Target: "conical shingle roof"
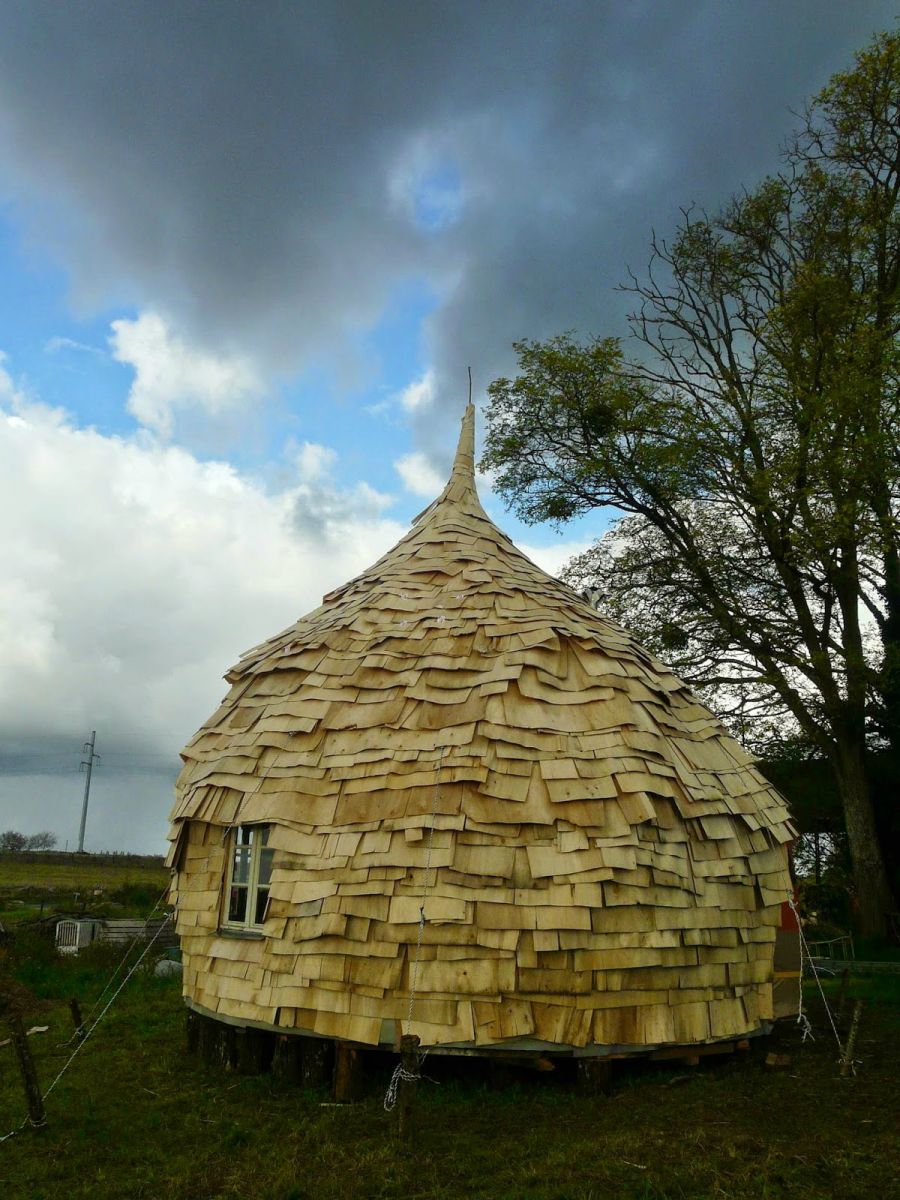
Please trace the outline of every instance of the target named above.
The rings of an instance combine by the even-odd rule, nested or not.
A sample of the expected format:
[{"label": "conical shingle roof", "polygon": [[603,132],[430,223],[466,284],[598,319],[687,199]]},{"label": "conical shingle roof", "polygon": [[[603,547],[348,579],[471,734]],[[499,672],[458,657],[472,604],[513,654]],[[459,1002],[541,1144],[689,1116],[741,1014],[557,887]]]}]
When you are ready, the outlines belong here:
[{"label": "conical shingle roof", "polygon": [[[412,1028],[426,1045],[641,1045],[708,1040],[751,1032],[772,1015],[773,940],[788,881],[785,843],[793,836],[784,802],[716,719],[662,663],[525,557],[483,512],[474,484],[474,408],[468,407],[450,482],[402,540],[367,571],[325,597],[322,606],[244,656],[227,677],[232,691],[186,748],[173,820],[178,849],[176,886],[188,1001],[203,1012],[374,1044],[394,1039],[416,980]],[[254,940],[234,940],[222,923],[229,829],[264,824],[275,853],[267,915]],[[420,910],[426,921],[418,952]]]}]

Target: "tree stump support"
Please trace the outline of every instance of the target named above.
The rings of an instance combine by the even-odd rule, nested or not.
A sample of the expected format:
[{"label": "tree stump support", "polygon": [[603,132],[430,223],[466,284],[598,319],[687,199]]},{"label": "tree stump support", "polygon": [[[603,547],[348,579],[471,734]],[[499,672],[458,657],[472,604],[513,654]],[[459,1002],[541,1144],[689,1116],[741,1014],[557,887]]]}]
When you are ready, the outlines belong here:
[{"label": "tree stump support", "polygon": [[199,1053],[202,1031],[202,1018],[192,1010],[188,1009],[186,1015],[186,1034],[187,1052],[191,1055],[196,1055]]},{"label": "tree stump support", "polygon": [[272,1062],[272,1074],[284,1083],[296,1085],[302,1082],[302,1065],[303,1041],[299,1036],[280,1034],[276,1038]]},{"label": "tree stump support", "polygon": [[199,1014],[193,1014],[196,1025],[189,1021],[188,1028],[188,1040],[189,1048],[193,1045],[199,1053],[200,1058],[205,1065],[230,1070],[234,1068],[236,1057],[236,1037],[238,1030],[233,1026]]},{"label": "tree stump support", "polygon": [[599,1056],[578,1057],[576,1066],[578,1090],[585,1095],[594,1094],[604,1094],[611,1089],[614,1068],[612,1060]]},{"label": "tree stump support", "polygon": [[12,1041],[22,1076],[28,1110],[28,1122],[33,1129],[40,1130],[46,1128],[46,1114],[35,1065],[21,1019],[17,1016],[10,1016],[8,1021],[12,1034]]},{"label": "tree stump support", "polygon": [[265,1073],[270,1066],[272,1045],[269,1032],[250,1026],[234,1029],[234,1053],[233,1062],[234,1068],[239,1074],[251,1076]]},{"label": "tree stump support", "polygon": [[308,1037],[303,1039],[302,1062],[301,1072],[303,1086],[307,1088],[318,1089],[329,1086],[331,1079],[332,1066],[331,1061],[332,1045],[327,1039]]},{"label": "tree stump support", "polygon": [[334,1100],[338,1103],[353,1103],[360,1099],[362,1092],[362,1067],[360,1051],[347,1043],[339,1041],[335,1043],[335,1057],[333,1079],[333,1090]]}]

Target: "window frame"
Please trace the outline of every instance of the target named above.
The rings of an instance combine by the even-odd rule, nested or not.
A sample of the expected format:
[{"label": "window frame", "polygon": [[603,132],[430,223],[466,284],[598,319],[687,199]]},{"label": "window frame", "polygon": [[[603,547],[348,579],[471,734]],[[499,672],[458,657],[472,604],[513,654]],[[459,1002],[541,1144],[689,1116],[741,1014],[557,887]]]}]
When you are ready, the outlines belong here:
[{"label": "window frame", "polygon": [[[227,865],[220,928],[226,931],[250,933],[261,932],[268,916],[270,893],[270,880],[274,850],[267,845],[269,833],[272,827],[270,823],[243,823],[229,829],[227,840]],[[233,893],[238,887],[247,893],[243,919],[231,917]],[[247,881],[234,880],[239,850],[247,850]],[[261,921],[256,921],[255,916],[261,891],[265,891],[266,895]],[[269,880],[260,881],[261,869],[265,859],[268,863]],[[248,840],[237,840],[248,835]]]}]

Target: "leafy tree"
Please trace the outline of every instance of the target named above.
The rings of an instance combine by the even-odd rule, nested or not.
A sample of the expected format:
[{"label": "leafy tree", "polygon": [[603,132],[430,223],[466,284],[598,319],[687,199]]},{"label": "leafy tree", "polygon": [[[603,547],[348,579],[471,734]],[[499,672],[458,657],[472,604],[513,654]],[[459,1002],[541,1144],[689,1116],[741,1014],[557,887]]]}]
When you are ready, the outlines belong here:
[{"label": "leafy tree", "polygon": [[571,335],[516,343],[520,374],[491,384],[484,466],[497,472],[497,487],[524,521],[561,521],[607,505],[624,514],[613,534],[574,569],[583,583],[593,580],[618,611],[700,684],[729,689],[738,715],[788,723],[829,759],[841,795],[863,932],[882,933],[892,901],[876,832],[866,765],[867,741],[900,742],[900,447],[898,443],[898,283],[900,279],[900,35],[882,35],[814,99],[777,175],[732,200],[719,215],[686,208],[671,244],[654,237],[649,271],[625,285],[637,302],[630,322],[639,352],[629,361],[613,337],[580,342]]},{"label": "leafy tree", "polygon": [[0,834],[0,851],[5,852],[19,852],[25,849],[27,844],[27,839],[25,835],[13,830],[8,830]]},{"label": "leafy tree", "polygon": [[58,838],[52,831],[41,831],[28,837],[27,842],[26,849],[31,850],[49,850],[54,848],[57,844]]}]

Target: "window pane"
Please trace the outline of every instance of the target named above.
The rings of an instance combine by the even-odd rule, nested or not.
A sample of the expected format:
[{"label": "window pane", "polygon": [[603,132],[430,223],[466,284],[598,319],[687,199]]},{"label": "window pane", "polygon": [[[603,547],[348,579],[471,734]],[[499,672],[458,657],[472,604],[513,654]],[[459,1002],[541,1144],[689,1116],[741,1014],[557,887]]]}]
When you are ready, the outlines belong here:
[{"label": "window pane", "polygon": [[236,884],[245,884],[249,882],[250,861],[251,851],[249,847],[245,847],[237,846],[234,853],[232,882]]},{"label": "window pane", "polygon": [[264,922],[269,892],[269,888],[259,888],[256,894],[256,898],[254,924],[261,924]]},{"label": "window pane", "polygon": [[236,844],[245,845],[251,844],[252,840],[253,826],[242,825],[238,827],[235,840]]},{"label": "window pane", "polygon": [[230,891],[228,917],[228,921],[242,922],[246,920],[248,888],[241,886],[233,886]]},{"label": "window pane", "polygon": [[260,885],[268,885],[270,881],[274,852],[272,849],[264,849],[260,851],[260,860],[258,881]]}]

